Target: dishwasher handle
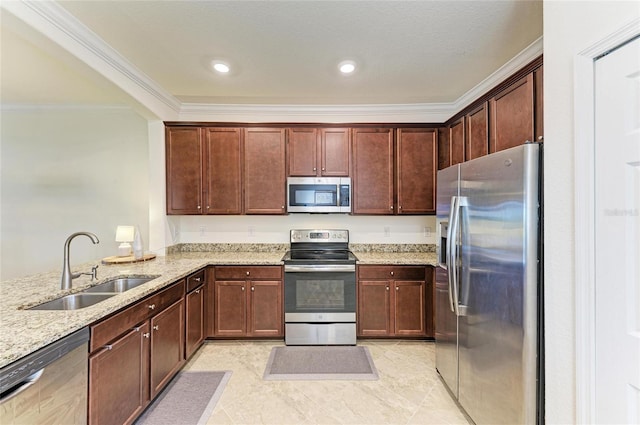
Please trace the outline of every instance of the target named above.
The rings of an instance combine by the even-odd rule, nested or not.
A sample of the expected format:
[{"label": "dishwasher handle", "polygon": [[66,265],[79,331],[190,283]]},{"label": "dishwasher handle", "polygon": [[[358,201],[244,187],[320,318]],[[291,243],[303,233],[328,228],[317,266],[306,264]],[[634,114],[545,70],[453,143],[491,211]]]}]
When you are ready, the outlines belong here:
[{"label": "dishwasher handle", "polygon": [[26,378],[20,382],[11,387],[0,394],[0,405],[3,404],[27,389],[34,384],[40,379],[45,369],[44,367]]}]

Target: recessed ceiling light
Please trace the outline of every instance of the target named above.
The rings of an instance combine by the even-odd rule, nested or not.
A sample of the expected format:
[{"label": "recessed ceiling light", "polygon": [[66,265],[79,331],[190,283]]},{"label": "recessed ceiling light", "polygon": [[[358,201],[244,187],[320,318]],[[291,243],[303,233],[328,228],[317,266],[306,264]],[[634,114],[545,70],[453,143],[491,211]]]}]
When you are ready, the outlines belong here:
[{"label": "recessed ceiling light", "polygon": [[338,66],[341,73],[346,74],[350,74],[354,72],[356,67],[355,62],[351,61],[342,61]]},{"label": "recessed ceiling light", "polygon": [[220,73],[228,73],[230,70],[230,66],[225,63],[217,61],[212,62],[212,63],[214,70],[215,70]]}]

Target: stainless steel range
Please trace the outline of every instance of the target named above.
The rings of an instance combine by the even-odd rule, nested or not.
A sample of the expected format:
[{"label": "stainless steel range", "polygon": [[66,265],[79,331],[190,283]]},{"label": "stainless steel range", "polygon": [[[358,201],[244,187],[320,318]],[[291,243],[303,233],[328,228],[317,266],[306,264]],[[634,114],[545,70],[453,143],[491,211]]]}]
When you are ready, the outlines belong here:
[{"label": "stainless steel range", "polygon": [[356,345],[356,292],[355,271],[356,257],[348,250],[349,236],[348,230],[290,230],[290,251],[283,257],[285,276],[285,344],[290,345]]}]

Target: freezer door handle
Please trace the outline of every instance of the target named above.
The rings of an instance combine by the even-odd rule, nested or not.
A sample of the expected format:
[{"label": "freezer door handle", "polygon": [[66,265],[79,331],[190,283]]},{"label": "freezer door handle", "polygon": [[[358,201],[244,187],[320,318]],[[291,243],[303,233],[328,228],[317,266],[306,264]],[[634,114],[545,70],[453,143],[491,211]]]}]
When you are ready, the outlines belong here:
[{"label": "freezer door handle", "polygon": [[448,260],[450,283],[450,297],[452,305],[452,310],[458,317],[460,314],[458,306],[459,301],[458,296],[459,292],[458,285],[458,241],[460,212],[460,197],[456,196],[452,198],[451,213],[450,220],[448,245],[450,256]]},{"label": "freezer door handle", "polygon": [[449,224],[447,228],[446,261],[448,271],[447,275],[448,283],[448,290],[449,306],[451,311],[455,313],[454,290],[453,282],[455,270],[454,254],[455,242],[453,235],[453,227],[457,201],[457,196],[453,196],[451,199],[451,203],[449,219]]}]

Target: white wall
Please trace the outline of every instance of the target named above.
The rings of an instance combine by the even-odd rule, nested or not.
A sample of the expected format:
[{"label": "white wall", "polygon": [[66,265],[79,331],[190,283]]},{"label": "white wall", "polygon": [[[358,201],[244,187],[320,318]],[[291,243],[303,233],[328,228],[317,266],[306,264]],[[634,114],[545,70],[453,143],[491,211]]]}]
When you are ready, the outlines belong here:
[{"label": "white wall", "polygon": [[[576,423],[575,328],[575,290],[576,286],[574,268],[574,214],[580,207],[573,204],[574,194],[574,149],[580,148],[580,140],[574,139],[574,59],[579,52],[605,37],[640,15],[640,2],[588,1],[584,2],[544,1],[544,81],[545,169],[545,302],[546,374],[546,423]],[[592,123],[580,123],[580,125],[592,125]]]},{"label": "white wall", "polygon": [[62,268],[64,242],[71,233],[78,231],[92,231],[101,240],[97,246],[85,237],[76,238],[71,245],[71,265],[116,254],[115,230],[118,224],[139,225],[145,242],[149,236],[149,179],[147,121],[128,108],[77,108],[62,109],[3,109],[1,120],[2,151],[0,177],[1,187],[1,244],[0,259],[2,280]]}]

